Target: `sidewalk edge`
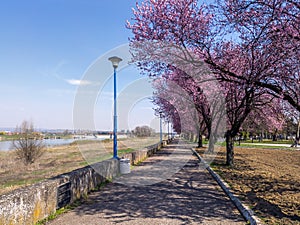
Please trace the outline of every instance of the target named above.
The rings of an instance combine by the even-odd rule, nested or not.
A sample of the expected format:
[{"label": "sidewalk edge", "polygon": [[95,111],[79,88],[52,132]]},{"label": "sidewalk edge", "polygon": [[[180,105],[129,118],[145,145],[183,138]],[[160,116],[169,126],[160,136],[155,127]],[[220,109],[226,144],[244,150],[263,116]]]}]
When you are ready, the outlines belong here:
[{"label": "sidewalk edge", "polygon": [[245,219],[250,222],[251,225],[261,225],[263,224],[258,217],[255,216],[253,211],[247,206],[241,202],[238,198],[232,191],[228,184],[215,172],[211,169],[211,168],[201,156],[196,152],[194,148],[191,148],[191,149],[193,153],[199,160],[208,171],[211,175],[216,181],[225,193],[227,195],[237,208]]}]

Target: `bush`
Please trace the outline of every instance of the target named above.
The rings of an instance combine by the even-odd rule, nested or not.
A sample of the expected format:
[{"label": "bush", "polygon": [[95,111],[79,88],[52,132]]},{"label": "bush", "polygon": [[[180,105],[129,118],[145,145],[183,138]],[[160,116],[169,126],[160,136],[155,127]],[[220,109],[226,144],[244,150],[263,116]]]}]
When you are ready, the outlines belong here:
[{"label": "bush", "polygon": [[16,128],[16,133],[20,134],[18,139],[13,141],[12,146],[15,151],[17,158],[21,160],[25,165],[33,164],[36,160],[42,156],[45,150],[45,145],[43,141],[38,133],[34,131],[33,122],[23,121],[21,125],[21,126]]}]

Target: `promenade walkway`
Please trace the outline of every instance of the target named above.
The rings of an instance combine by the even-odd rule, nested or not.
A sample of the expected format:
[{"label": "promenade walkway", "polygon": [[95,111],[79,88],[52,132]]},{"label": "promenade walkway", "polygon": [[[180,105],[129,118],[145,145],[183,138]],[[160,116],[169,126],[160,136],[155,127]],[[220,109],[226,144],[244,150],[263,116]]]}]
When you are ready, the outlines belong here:
[{"label": "promenade walkway", "polygon": [[200,167],[197,158],[193,156],[190,149],[192,146],[177,140],[156,154],[139,165],[134,167],[130,174],[123,175],[117,178],[99,191],[91,193],[86,201],[81,205],[71,211],[60,216],[54,220],[47,223],[53,225],[63,225],[67,224],[76,225],[91,225],[128,224],[156,225],[160,224],[164,225],[191,224],[245,224],[244,220],[232,203],[205,169]]}]

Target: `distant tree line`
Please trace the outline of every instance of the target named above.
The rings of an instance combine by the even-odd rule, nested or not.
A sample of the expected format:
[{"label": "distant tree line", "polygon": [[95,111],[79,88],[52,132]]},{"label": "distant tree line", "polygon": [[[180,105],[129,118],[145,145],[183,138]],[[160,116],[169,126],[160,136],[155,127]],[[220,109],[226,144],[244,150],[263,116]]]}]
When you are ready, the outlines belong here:
[{"label": "distant tree line", "polygon": [[155,130],[148,126],[144,125],[145,126],[138,126],[133,130],[133,134],[138,137],[149,137],[153,135],[154,135],[155,131]]}]

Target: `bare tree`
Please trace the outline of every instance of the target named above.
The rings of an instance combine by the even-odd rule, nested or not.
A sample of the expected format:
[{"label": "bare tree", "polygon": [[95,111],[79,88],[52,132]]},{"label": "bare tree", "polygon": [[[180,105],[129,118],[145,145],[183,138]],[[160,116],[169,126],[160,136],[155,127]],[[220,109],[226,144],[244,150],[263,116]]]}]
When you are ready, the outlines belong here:
[{"label": "bare tree", "polygon": [[43,155],[45,149],[45,145],[39,134],[35,132],[34,127],[32,122],[25,121],[24,120],[19,128],[17,125],[16,132],[18,134],[19,138],[13,141],[12,146],[15,151],[17,158],[21,160],[25,165],[28,165],[33,163],[39,158]]}]

